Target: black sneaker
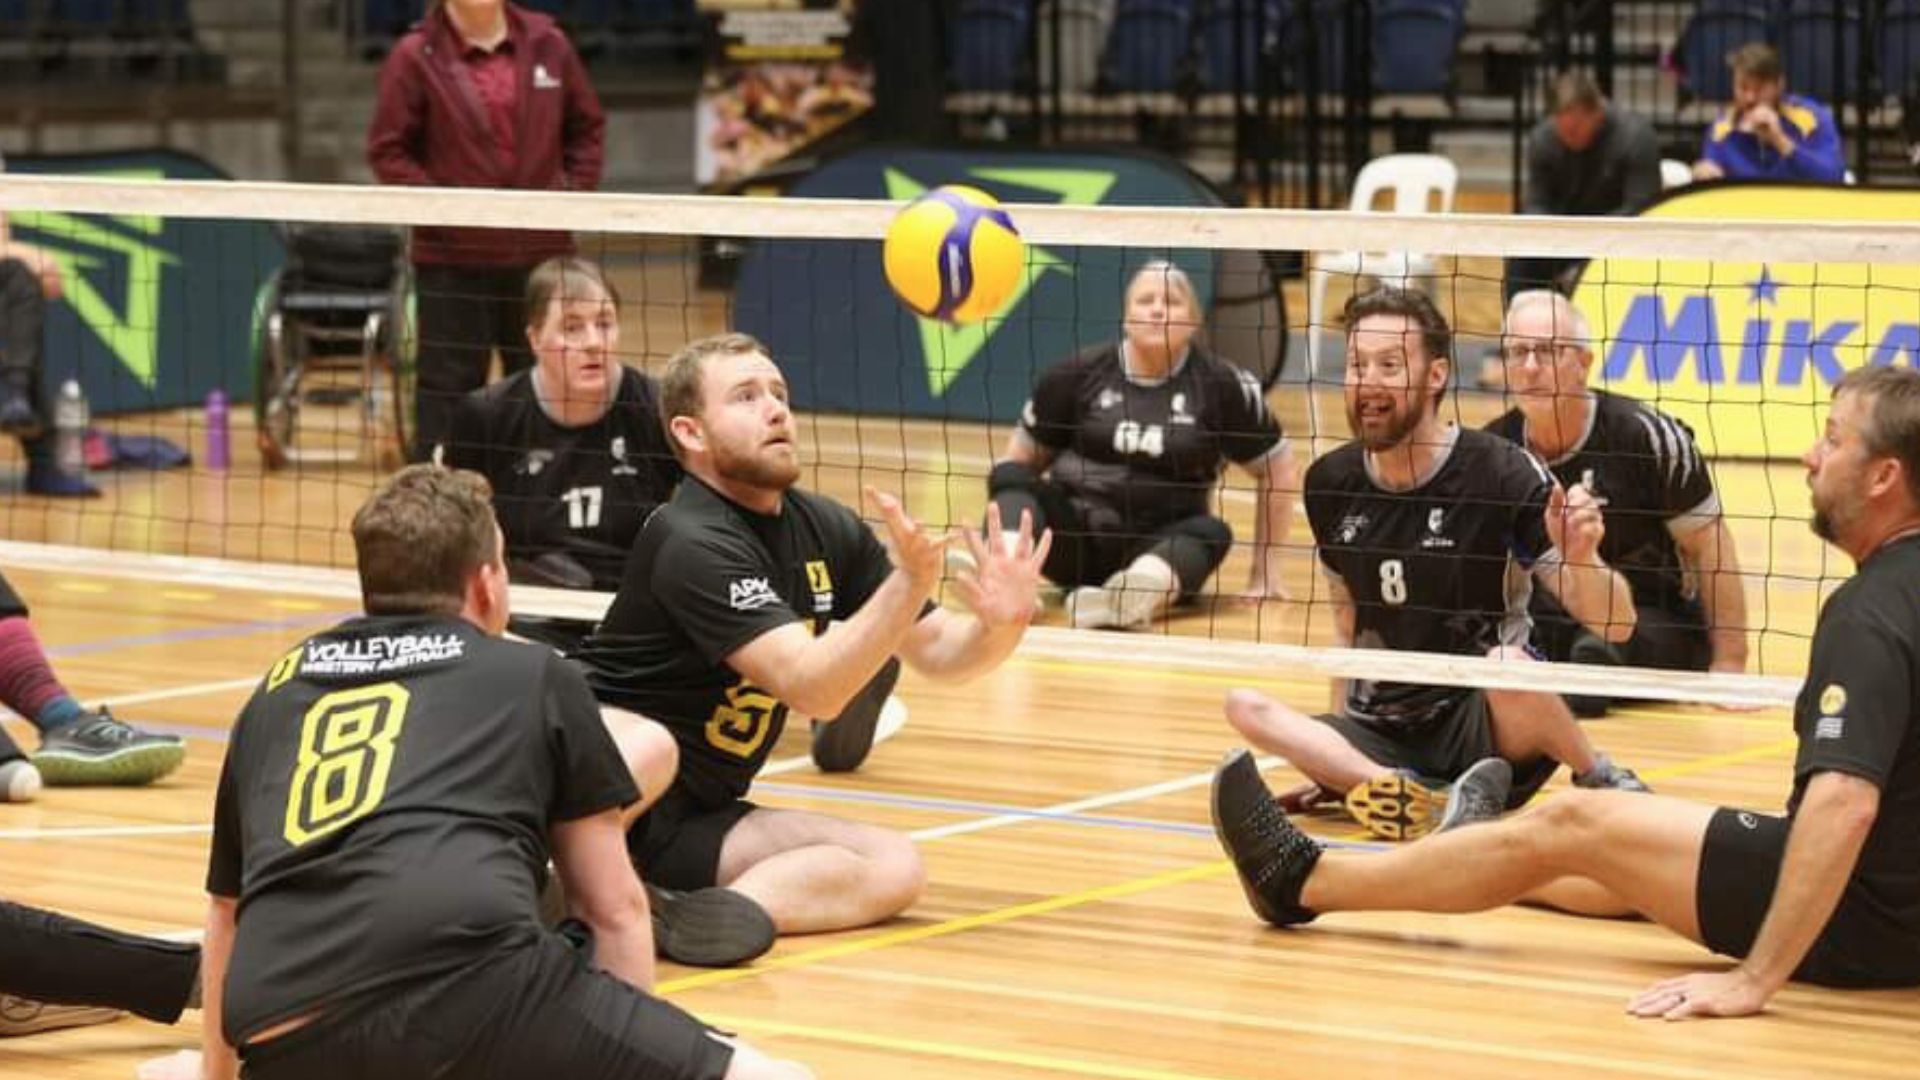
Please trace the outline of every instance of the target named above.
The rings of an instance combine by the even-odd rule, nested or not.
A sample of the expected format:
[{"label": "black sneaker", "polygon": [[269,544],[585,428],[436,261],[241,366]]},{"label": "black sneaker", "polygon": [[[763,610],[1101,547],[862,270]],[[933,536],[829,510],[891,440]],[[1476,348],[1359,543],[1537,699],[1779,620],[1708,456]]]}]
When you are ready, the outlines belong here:
[{"label": "black sneaker", "polygon": [[1585,773],[1577,774],[1573,777],[1574,786],[1585,789],[1608,789],[1650,794],[1653,790],[1630,769],[1616,765],[1606,754],[1598,754],[1594,768]]},{"label": "black sneaker", "polygon": [[651,912],[656,954],[682,964],[701,967],[725,967],[745,963],[769,951],[777,935],[772,919],[760,905],[746,895],[727,888],[711,887],[682,892],[645,884]]},{"label": "black sneaker", "polygon": [[1230,753],[1212,779],[1211,808],[1213,827],[1224,850],[1232,858],[1251,907],[1260,918],[1278,927],[1311,922],[1317,915],[1298,903],[1302,888],[1324,849],[1320,844],[1295,828],[1276,804],[1249,751],[1242,749]]},{"label": "black sneaker", "polygon": [[820,770],[828,773],[853,771],[863,763],[875,743],[883,711],[900,675],[901,665],[897,657],[888,660],[869,683],[850,701],[839,716],[830,722],[814,721],[811,732],[811,757]]},{"label": "black sneaker", "polygon": [[184,761],[186,749],[180,737],[145,732],[115,720],[104,707],[99,712],[84,714],[81,719],[46,734],[31,760],[48,786],[109,785],[145,785],[175,771]]},{"label": "black sneaker", "polygon": [[1433,830],[1437,833],[1475,823],[1496,820],[1504,813],[1511,790],[1513,777],[1511,765],[1504,758],[1488,757],[1476,763],[1458,777],[1450,791],[1445,810]]},{"label": "black sneaker", "polygon": [[1395,841],[1416,839],[1434,830],[1440,819],[1444,803],[1444,794],[1407,772],[1397,771],[1364,781],[1350,789],[1344,800],[1348,813],[1371,834],[1382,839]]}]

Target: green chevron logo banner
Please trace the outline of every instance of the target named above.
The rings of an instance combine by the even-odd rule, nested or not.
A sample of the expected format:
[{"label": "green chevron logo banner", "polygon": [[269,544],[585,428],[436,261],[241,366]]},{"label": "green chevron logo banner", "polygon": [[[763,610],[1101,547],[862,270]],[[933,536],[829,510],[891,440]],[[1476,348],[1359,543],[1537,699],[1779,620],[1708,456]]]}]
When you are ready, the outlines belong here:
[{"label": "green chevron logo banner", "polygon": [[[47,392],[70,377],[79,379],[97,413],[132,412],[198,403],[215,385],[242,399],[250,393],[253,376],[250,345],[253,294],[282,264],[281,244],[271,228],[259,223],[127,215],[82,215],[25,210],[7,215],[14,236],[47,252],[62,270],[63,295],[49,307],[42,383]],[[167,152],[8,158],[8,171],[139,179],[225,177],[198,158]]]}]

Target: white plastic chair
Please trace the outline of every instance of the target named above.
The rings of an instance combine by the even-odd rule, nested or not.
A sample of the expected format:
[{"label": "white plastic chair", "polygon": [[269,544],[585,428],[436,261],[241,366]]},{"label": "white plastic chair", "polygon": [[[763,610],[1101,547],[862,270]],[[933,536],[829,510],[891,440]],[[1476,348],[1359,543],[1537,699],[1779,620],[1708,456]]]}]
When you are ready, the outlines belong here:
[{"label": "white plastic chair", "polygon": [[1674,159],[1662,159],[1660,165],[1662,188],[1667,190],[1685,186],[1693,181],[1692,170],[1687,163]]},{"label": "white plastic chair", "polygon": [[[1376,197],[1383,192],[1392,192],[1392,213],[1400,214],[1430,213],[1430,202],[1437,193],[1440,213],[1452,211],[1458,183],[1458,168],[1446,157],[1429,154],[1392,154],[1376,158],[1363,167],[1355,181],[1350,208],[1356,212],[1371,212]],[[1432,279],[1436,274],[1433,255],[1402,252],[1375,252],[1347,251],[1316,253],[1309,271],[1308,371],[1320,374],[1318,332],[1325,323],[1325,296],[1329,279],[1334,275],[1373,277],[1387,283],[1409,288],[1415,279]]]}]

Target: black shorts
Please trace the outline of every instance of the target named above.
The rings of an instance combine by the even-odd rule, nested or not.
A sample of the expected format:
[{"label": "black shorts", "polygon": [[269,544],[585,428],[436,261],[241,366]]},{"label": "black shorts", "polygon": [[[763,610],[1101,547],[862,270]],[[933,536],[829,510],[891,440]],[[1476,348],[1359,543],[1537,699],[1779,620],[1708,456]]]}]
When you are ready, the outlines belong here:
[{"label": "black shorts", "polygon": [[[1338,732],[1346,741],[1376,763],[1389,768],[1411,770],[1420,777],[1450,782],[1483,758],[1498,756],[1486,694],[1476,690],[1462,696],[1453,711],[1429,723],[1414,725],[1363,720],[1340,712],[1315,717]],[[1556,761],[1543,757],[1514,765],[1514,782],[1508,804],[1509,810],[1525,804],[1557,769]]]},{"label": "black shorts", "polygon": [[461,969],[340,1007],[303,1028],[241,1051],[247,1080],[410,1080],[428,1076],[468,1080],[723,1080],[734,1050],[684,1011],[589,966],[590,936],[575,942],[548,932],[539,941]]},{"label": "black shorts", "polygon": [[[1748,955],[1772,901],[1789,834],[1788,818],[1723,807],[1712,816],[1704,840],[1697,880],[1696,912],[1704,945],[1718,954],[1739,958]],[[1850,881],[1835,911],[1794,974],[1796,980],[1835,987],[1920,986],[1920,949],[1909,934],[1883,924],[1855,893],[1856,886]]]},{"label": "black shorts", "polygon": [[644,880],[666,888],[687,891],[717,885],[718,865],[726,834],[756,806],[747,800],[736,800],[711,808],[702,806],[677,787],[670,790],[631,826],[628,835],[628,849]]}]

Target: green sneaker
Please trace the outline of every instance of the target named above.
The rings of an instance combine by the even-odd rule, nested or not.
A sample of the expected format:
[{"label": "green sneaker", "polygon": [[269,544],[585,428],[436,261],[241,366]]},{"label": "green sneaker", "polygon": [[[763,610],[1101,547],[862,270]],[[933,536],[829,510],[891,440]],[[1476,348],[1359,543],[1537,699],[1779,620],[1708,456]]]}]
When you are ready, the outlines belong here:
[{"label": "green sneaker", "polygon": [[115,720],[104,707],[99,712],[86,714],[80,720],[45,734],[38,750],[32,756],[32,762],[48,786],[119,785],[145,785],[174,772],[184,761],[186,749],[180,737],[145,732]]}]

